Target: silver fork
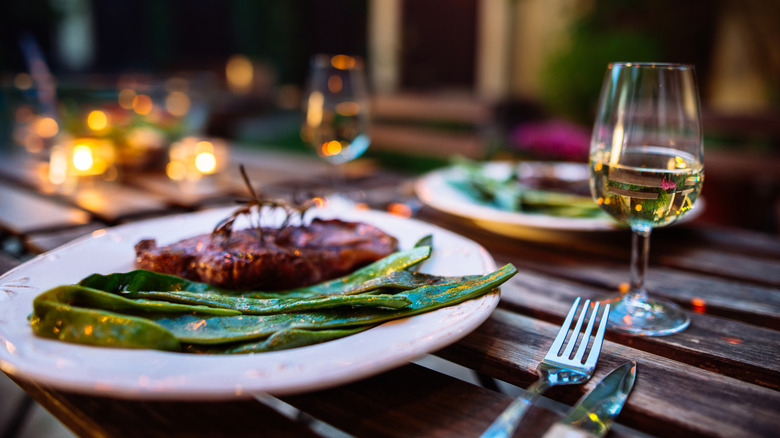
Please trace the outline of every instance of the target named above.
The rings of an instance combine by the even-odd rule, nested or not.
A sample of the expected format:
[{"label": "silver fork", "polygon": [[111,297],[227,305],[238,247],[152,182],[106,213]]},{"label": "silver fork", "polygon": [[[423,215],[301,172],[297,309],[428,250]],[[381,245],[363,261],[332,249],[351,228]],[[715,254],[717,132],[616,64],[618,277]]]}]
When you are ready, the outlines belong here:
[{"label": "silver fork", "polygon": [[[600,303],[596,302],[590,315],[587,326],[581,337],[579,335],[590,304],[590,300],[586,300],[569,340],[562,352],[561,351],[580,302],[579,296],[573,304],[551,347],[537,369],[539,380],[530,386],[523,395],[512,402],[481,436],[483,438],[504,438],[511,437],[528,408],[532,405],[541,393],[553,386],[560,385],[580,384],[586,382],[592,375],[598,359],[602,345],[610,308],[609,304],[605,305],[597,332],[593,338],[593,342],[587,357],[583,363],[583,358],[591,337],[594,325],[597,318]],[[579,339],[581,339],[576,353],[572,358],[572,353]]]}]

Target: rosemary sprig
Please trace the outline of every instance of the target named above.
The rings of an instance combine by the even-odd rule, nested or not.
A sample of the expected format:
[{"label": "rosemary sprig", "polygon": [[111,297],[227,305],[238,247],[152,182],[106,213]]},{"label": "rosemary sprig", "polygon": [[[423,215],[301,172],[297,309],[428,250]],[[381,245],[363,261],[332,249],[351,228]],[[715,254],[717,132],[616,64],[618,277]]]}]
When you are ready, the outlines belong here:
[{"label": "rosemary sprig", "polygon": [[[262,232],[261,213],[264,208],[268,208],[276,210],[280,209],[285,212],[285,217],[279,228],[284,228],[288,226],[293,218],[297,217],[302,221],[306,212],[317,204],[311,199],[307,199],[300,203],[293,203],[280,199],[263,198],[253,187],[246,173],[244,166],[239,166],[241,174],[250,196],[246,199],[242,199],[235,201],[242,206],[237,209],[229,216],[218,223],[212,232],[212,237],[219,237],[228,240],[232,234],[236,219],[243,215],[248,217],[252,226],[257,230],[259,239],[263,238]],[[257,212],[257,222],[252,224],[253,212]]]}]

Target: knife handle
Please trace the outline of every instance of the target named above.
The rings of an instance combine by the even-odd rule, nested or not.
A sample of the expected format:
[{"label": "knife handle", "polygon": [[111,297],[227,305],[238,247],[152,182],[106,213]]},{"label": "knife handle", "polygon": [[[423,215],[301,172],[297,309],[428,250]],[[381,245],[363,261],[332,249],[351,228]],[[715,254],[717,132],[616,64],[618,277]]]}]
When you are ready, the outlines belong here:
[{"label": "knife handle", "polygon": [[543,436],[543,438],[597,438],[598,436],[581,429],[576,428],[567,424],[555,423]]}]

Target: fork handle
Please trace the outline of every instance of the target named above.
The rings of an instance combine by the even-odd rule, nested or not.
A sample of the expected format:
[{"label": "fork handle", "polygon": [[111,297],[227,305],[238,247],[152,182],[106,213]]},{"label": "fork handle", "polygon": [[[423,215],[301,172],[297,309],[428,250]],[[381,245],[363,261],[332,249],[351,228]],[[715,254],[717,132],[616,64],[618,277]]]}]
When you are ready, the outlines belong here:
[{"label": "fork handle", "polygon": [[535,401],[543,391],[553,386],[547,379],[540,379],[533,384],[519,397],[514,400],[489,427],[481,436],[481,438],[508,438],[512,436],[524,415],[528,409]]}]

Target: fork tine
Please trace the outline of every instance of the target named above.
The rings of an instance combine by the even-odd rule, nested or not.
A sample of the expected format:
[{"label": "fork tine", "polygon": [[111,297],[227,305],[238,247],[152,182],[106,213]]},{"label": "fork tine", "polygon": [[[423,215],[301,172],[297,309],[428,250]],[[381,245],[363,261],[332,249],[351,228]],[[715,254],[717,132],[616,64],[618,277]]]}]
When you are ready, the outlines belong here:
[{"label": "fork tine", "polygon": [[602,346],[607,325],[610,309],[610,304],[606,304],[601,319],[599,327],[590,352],[584,365],[588,368],[595,368]]},{"label": "fork tine", "polygon": [[589,319],[588,324],[585,331],[581,342],[574,359],[577,363],[582,363],[583,358],[585,351],[590,339],[595,321],[598,315],[598,311],[600,306],[600,302],[595,302],[593,310]]},{"label": "fork tine", "polygon": [[[583,322],[587,315],[588,310],[590,306],[590,300],[585,300],[583,307],[574,329],[564,352],[561,356],[568,359],[571,355],[574,348],[577,343],[579,337]],[[583,335],[583,340],[587,344],[589,333]]]},{"label": "fork tine", "polygon": [[561,327],[552,345],[548,351],[546,357],[556,357],[560,351],[565,340],[573,318],[578,307],[580,301],[580,297],[577,297],[571,307],[564,322]]}]

